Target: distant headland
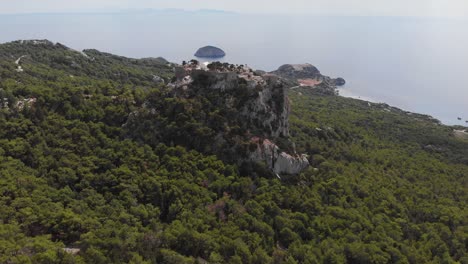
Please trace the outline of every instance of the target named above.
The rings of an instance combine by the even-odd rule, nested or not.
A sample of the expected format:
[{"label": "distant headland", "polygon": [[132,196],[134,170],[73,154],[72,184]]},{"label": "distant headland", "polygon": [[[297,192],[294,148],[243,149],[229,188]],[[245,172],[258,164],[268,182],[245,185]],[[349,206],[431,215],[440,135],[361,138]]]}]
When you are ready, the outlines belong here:
[{"label": "distant headland", "polygon": [[217,47],[211,46],[206,46],[197,50],[197,51],[195,54],[196,57],[203,58],[221,58],[225,56],[226,54],[223,50]]}]

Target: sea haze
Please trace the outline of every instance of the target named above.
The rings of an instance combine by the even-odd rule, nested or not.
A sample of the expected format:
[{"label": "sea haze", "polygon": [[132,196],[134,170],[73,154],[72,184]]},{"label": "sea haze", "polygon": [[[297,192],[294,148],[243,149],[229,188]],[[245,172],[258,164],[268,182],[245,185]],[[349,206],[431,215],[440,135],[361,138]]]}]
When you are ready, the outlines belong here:
[{"label": "sea haze", "polygon": [[46,39],[62,43],[75,49],[93,48],[129,57],[163,57],[174,62],[191,59],[198,48],[207,45],[219,46],[228,53],[224,60],[233,63],[246,64],[254,68],[270,71],[285,63],[311,63],[318,67],[323,74],[347,79],[347,85],[339,92],[343,95],[379,102],[384,102],[410,111],[432,115],[447,124],[464,124],[468,117],[468,85],[465,79],[468,72],[468,20],[391,17],[333,17],[266,15],[249,15],[208,11],[188,12],[178,10],[148,11],[106,14],[56,14],[0,15],[0,42],[6,42],[19,39]]}]

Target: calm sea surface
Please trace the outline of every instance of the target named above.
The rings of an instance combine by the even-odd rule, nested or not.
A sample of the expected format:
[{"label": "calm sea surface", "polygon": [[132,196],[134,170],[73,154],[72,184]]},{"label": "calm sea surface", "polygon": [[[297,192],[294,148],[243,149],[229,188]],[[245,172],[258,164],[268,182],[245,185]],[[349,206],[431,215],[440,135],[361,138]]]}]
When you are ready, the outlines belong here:
[{"label": "calm sea surface", "polygon": [[[464,124],[468,117],[468,20],[431,19],[386,17],[333,17],[265,15],[246,15],[215,12],[150,11],[116,14],[72,14],[0,15],[0,43],[20,39],[47,39],[64,44],[78,50],[92,48],[129,57],[163,57],[174,62],[191,59],[197,48],[207,45],[214,45],[223,48],[228,55],[224,60],[233,63],[246,64],[254,68],[270,71],[286,63],[310,63],[316,66],[326,75],[345,78],[348,84],[339,92],[343,95],[379,102],[383,102],[414,112],[429,114],[448,124]],[[458,121],[456,117],[462,117],[464,121]]]}]

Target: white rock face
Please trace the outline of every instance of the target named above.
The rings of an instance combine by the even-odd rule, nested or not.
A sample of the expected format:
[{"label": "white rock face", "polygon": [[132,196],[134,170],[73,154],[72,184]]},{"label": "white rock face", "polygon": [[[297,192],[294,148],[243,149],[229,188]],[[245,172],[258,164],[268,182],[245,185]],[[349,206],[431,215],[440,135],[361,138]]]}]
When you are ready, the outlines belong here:
[{"label": "white rock face", "polygon": [[20,57],[15,61],[16,66],[17,65],[18,65],[16,71],[19,72],[23,72],[24,70],[20,64],[22,58],[26,57],[26,55],[24,55]]},{"label": "white rock face", "polygon": [[81,249],[79,248],[63,248],[63,251],[67,253],[72,255],[76,255],[80,253]]},{"label": "white rock face", "polygon": [[25,57],[25,55],[24,55],[20,57],[15,61],[16,66],[17,65],[19,65],[21,61],[21,59]]},{"label": "white rock face", "polygon": [[257,147],[254,151],[250,153],[250,159],[254,161],[260,162],[264,162],[272,171],[278,175],[284,174],[295,175],[301,172],[309,166],[309,162],[306,155],[291,155],[285,152],[281,152],[278,146],[272,142],[267,139],[263,140],[256,137],[252,139],[252,143],[257,144]]},{"label": "white rock face", "polygon": [[284,152],[281,152],[278,158],[277,158],[273,169],[275,173],[280,174],[286,174],[293,175],[298,174],[308,167],[309,166],[309,162],[306,156],[307,155],[299,155],[295,157],[288,154]]},{"label": "white rock face", "polygon": [[26,107],[31,107],[37,102],[37,98],[27,98],[17,101],[16,106],[17,109],[21,111],[22,110]]}]

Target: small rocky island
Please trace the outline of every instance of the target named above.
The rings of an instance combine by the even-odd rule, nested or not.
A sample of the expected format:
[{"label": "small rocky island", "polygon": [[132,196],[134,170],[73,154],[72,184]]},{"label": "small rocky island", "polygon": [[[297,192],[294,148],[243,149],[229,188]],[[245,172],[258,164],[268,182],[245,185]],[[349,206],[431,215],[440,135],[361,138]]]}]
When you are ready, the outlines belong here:
[{"label": "small rocky island", "polygon": [[224,51],[222,49],[212,46],[206,46],[197,50],[197,51],[195,54],[196,57],[203,58],[221,58],[225,56],[226,55]]}]

